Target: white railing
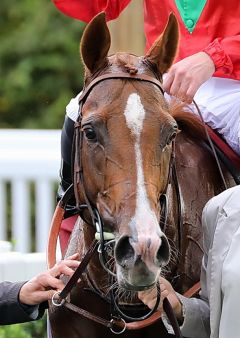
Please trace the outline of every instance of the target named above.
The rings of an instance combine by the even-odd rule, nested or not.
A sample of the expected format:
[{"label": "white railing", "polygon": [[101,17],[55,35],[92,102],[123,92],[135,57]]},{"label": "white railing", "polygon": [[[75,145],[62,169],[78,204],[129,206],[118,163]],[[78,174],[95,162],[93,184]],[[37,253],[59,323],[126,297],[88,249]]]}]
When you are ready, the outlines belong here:
[{"label": "white railing", "polygon": [[14,250],[24,253],[31,251],[33,233],[35,233],[35,247],[37,252],[44,252],[46,249],[49,227],[55,205],[55,192],[59,176],[60,163],[61,159],[60,154],[60,136],[61,132],[58,130],[2,130],[0,132],[0,240],[11,240],[14,244]]},{"label": "white railing", "polygon": [[23,253],[12,251],[12,247],[10,242],[2,241],[0,239],[0,282],[5,281],[24,281],[28,280],[42,271],[46,270],[46,253],[42,252],[28,253]]}]

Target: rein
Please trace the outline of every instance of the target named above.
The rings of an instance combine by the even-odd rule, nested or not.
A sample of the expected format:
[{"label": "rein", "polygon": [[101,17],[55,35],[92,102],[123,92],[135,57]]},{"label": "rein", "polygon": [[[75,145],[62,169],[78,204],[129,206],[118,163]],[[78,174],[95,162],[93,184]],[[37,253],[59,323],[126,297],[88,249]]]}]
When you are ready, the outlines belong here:
[{"label": "rein", "polygon": [[223,170],[222,170],[218,155],[217,155],[215,147],[207,129],[206,124],[203,118],[202,113],[197,103],[193,99],[193,103],[199,115],[204,126],[206,136],[209,144],[217,165],[219,172],[225,188],[226,190],[228,187],[226,181],[223,174]]},{"label": "rein", "polygon": [[[93,224],[98,232],[96,237],[91,244],[80,264],[61,292],[56,292],[52,299],[52,303],[56,306],[64,306],[79,314],[84,316],[109,328],[113,333],[118,334],[122,333],[127,329],[131,330],[145,327],[152,324],[161,318],[161,311],[155,311],[160,303],[160,294],[154,308],[146,315],[140,318],[135,318],[129,317],[122,313],[117,304],[113,292],[111,296],[115,313],[110,320],[106,320],[95,315],[70,303],[67,297],[72,289],[84,272],[90,260],[98,249],[100,261],[107,272],[111,273],[106,266],[106,262],[104,252],[104,242],[109,233],[104,233],[100,216],[97,210],[90,201],[87,195],[84,183],[83,167],[81,154],[83,145],[83,133],[81,127],[83,105],[92,88],[102,81],[110,79],[123,79],[143,81],[156,85],[163,95],[164,93],[161,83],[156,79],[145,74],[112,73],[102,75],[94,79],[83,91],[79,99],[79,115],[75,125],[74,142],[73,149],[75,148],[73,159],[74,163],[74,189],[72,185],[66,192],[57,206],[53,218],[51,228],[51,237],[49,241],[48,248],[49,265],[53,266],[55,262],[55,254],[52,249],[51,244],[56,248],[57,236],[64,213],[64,208],[69,198],[74,190],[77,204],[80,214],[82,209],[87,208],[90,214]],[[167,182],[163,192],[160,197],[161,209],[160,226],[165,230],[168,211],[167,200],[167,190],[172,178],[175,180],[175,186],[178,187],[175,164],[175,148],[173,142]],[[163,308],[167,315],[177,338],[182,338],[179,326],[169,301],[165,298],[163,302]],[[80,190],[85,202],[85,206],[80,203],[81,198],[79,192]],[[181,202],[180,194],[177,194],[178,202]],[[179,213],[179,219],[181,219],[181,203]],[[126,323],[125,319],[135,321]],[[181,228],[180,221],[177,228]],[[180,188],[175,188],[178,193]],[[179,237],[179,246],[181,241]]]}]

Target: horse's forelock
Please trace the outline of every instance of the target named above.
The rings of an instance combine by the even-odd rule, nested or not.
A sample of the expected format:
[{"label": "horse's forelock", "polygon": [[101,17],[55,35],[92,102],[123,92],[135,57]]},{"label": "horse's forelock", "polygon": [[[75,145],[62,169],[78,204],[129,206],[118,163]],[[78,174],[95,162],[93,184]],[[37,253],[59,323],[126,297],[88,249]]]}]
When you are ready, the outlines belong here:
[{"label": "horse's forelock", "polygon": [[110,73],[119,72],[126,73],[135,74],[139,72],[143,73],[143,65],[141,61],[143,59],[140,57],[136,56],[133,54],[126,53],[122,52],[118,52],[118,53],[110,55],[109,55],[97,70],[97,71],[93,73],[86,67],[85,68],[84,80],[86,86],[87,85],[97,77],[106,73]]},{"label": "horse's forelock", "polygon": [[178,123],[179,129],[185,131],[189,136],[194,138],[205,139],[206,137],[204,126],[202,122],[198,116],[197,116],[190,110],[188,105],[183,103],[180,103],[176,100],[172,100],[170,103],[169,110],[170,114],[176,121]]}]

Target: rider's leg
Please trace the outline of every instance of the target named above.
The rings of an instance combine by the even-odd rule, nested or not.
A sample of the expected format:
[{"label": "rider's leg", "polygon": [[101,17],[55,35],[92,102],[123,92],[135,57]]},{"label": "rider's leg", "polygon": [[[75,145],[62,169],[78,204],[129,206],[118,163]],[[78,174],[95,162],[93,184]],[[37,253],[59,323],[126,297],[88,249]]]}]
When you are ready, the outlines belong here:
[{"label": "rider's leg", "polygon": [[[201,111],[203,119],[210,127],[218,132],[238,155],[240,155],[240,104],[239,106],[240,98],[240,81],[229,79],[212,77],[203,84],[198,90],[194,97],[194,99]],[[198,115],[198,112],[194,104],[188,106],[189,110]],[[172,97],[165,93],[164,95],[167,100],[171,101]]]},{"label": "rider's leg", "polygon": [[[201,86],[195,95],[194,99],[201,109],[204,121],[213,129],[217,131],[226,141],[236,153],[240,155],[240,104],[239,106],[240,98],[240,81],[223,78],[212,77]],[[193,111],[198,114],[194,106],[192,106]]]},{"label": "rider's leg", "polygon": [[[62,159],[60,173],[60,182],[58,190],[58,201],[64,193],[72,183],[72,162],[71,164],[72,157],[72,149],[74,130],[74,124],[77,118],[78,114],[78,95],[76,98],[72,99],[66,109],[66,115],[64,123],[62,130],[61,139],[61,153]],[[74,195],[69,201],[65,211],[64,219],[62,222],[60,231],[59,235],[60,243],[62,254],[64,254],[69,238],[77,218],[77,214],[76,203]]]}]

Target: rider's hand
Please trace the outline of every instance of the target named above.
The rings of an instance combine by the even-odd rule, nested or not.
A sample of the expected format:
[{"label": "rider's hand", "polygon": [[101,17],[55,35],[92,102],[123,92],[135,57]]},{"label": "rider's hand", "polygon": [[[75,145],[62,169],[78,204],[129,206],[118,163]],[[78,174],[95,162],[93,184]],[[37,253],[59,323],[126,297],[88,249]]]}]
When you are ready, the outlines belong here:
[{"label": "rider's hand", "polygon": [[20,290],[19,295],[19,301],[23,304],[32,305],[36,305],[41,303],[47,300],[50,300],[55,292],[63,289],[64,285],[62,281],[58,277],[62,274],[68,276],[72,276],[74,270],[78,267],[80,262],[77,259],[79,258],[79,254],[77,253],[59,262],[53,267],[45,272],[41,273],[30,280],[23,285]]},{"label": "rider's hand", "polygon": [[212,60],[209,55],[204,52],[200,52],[188,57],[187,57],[173,65],[172,66],[164,78],[163,83],[163,89],[170,95],[174,96],[187,103],[191,103],[195,94],[201,85],[211,77],[215,71],[215,66]]},{"label": "rider's hand", "polygon": [[[158,310],[162,310],[162,306],[164,298],[168,298],[169,301],[178,320],[182,322],[182,305],[179,299],[178,298],[176,293],[171,285],[167,280],[160,276],[160,280],[161,300],[159,305]],[[138,292],[138,298],[146,305],[151,309],[153,309],[156,303],[157,299],[157,290],[158,289],[154,288],[149,290]]]}]

